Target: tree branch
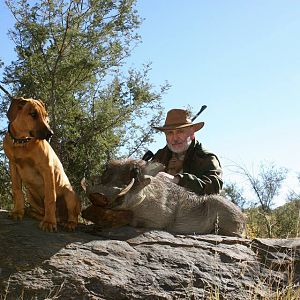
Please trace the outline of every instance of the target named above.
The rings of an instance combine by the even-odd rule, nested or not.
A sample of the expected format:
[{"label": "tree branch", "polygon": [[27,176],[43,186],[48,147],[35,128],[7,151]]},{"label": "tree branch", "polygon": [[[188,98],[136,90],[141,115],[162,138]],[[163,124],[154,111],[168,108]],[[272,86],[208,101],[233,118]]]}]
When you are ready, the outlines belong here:
[{"label": "tree branch", "polygon": [[11,100],[13,98],[9,92],[0,84],[0,88]]}]

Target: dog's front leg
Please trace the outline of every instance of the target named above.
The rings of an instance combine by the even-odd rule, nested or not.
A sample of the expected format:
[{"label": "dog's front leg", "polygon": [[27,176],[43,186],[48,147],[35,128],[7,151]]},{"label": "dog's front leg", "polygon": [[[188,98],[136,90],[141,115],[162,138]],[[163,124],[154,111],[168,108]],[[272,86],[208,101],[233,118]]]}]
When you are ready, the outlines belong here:
[{"label": "dog's front leg", "polygon": [[54,171],[52,167],[51,170],[45,173],[43,177],[44,177],[44,191],[45,195],[44,199],[45,213],[44,217],[40,224],[40,228],[45,231],[51,231],[49,232],[57,231],[56,212],[56,191],[54,177]]},{"label": "dog's front leg", "polygon": [[24,196],[22,190],[22,181],[20,176],[17,170],[15,163],[10,161],[9,164],[10,168],[10,172],[12,183],[12,195],[14,206],[9,216],[15,220],[22,220],[24,215]]}]

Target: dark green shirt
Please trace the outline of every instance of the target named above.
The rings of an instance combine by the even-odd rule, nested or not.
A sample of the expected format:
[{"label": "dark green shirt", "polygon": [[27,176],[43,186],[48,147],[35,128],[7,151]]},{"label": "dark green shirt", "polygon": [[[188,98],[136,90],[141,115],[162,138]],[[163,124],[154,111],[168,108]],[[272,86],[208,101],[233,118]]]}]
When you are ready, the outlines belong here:
[{"label": "dark green shirt", "polygon": [[[219,159],[216,155],[207,151],[203,149],[201,144],[197,141],[194,140],[188,149],[183,162],[183,173],[177,174],[180,178],[179,182],[178,184],[183,187],[200,195],[209,194],[216,194],[220,193],[223,185],[222,176],[222,171]],[[157,151],[153,158],[153,161],[157,161],[167,166],[169,161],[172,157],[172,153],[166,145],[164,148]]]}]

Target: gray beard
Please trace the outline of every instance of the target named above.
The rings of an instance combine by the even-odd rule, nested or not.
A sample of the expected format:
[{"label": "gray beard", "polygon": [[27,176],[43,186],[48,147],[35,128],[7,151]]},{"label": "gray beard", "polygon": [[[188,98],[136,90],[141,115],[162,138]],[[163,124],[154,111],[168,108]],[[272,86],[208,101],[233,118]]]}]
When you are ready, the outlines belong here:
[{"label": "gray beard", "polygon": [[184,148],[179,151],[180,150],[174,149],[173,150],[173,146],[167,143],[168,148],[173,152],[176,153],[181,153],[186,152],[190,145],[191,145],[192,141],[192,140],[189,136],[186,141],[186,144]]}]

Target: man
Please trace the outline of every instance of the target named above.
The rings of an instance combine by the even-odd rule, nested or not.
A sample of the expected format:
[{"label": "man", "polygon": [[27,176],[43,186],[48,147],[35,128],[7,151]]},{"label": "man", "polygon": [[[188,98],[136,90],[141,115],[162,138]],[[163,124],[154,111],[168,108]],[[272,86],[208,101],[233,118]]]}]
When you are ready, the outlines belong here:
[{"label": "man", "polygon": [[195,133],[204,126],[204,122],[194,123],[188,118],[188,111],[181,109],[173,109],[168,112],[164,126],[160,127],[152,127],[157,130],[165,133],[167,145],[162,149],[158,150],[151,161],[158,161],[166,166],[166,171],[159,173],[175,183],[188,189],[200,195],[207,194],[217,194],[221,191],[223,183],[222,178],[222,170],[219,160],[215,154],[205,151],[202,146],[195,138]]}]

